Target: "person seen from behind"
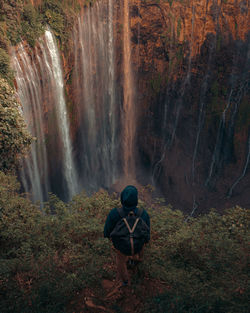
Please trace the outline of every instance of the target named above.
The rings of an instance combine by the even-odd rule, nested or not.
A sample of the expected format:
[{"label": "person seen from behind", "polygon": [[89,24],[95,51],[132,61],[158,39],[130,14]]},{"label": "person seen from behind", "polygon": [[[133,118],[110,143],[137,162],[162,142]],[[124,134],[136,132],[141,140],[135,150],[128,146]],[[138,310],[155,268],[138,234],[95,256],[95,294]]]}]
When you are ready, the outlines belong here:
[{"label": "person seen from behind", "polygon": [[127,265],[128,262],[135,264],[143,260],[144,245],[150,241],[150,218],[146,210],[137,207],[138,201],[138,192],[135,186],[129,185],[121,193],[121,200],[122,208],[115,208],[110,211],[107,217],[104,228],[104,237],[112,240],[116,253],[116,262],[118,279],[123,286],[130,285],[130,279],[128,274]]}]

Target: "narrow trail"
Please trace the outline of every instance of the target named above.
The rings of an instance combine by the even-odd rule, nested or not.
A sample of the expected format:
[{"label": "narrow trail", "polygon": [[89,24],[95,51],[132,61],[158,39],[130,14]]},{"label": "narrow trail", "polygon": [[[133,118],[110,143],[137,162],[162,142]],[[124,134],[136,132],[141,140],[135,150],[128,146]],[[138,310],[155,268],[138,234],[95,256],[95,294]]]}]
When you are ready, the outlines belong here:
[{"label": "narrow trail", "polygon": [[[145,277],[140,265],[132,269],[128,269],[131,280],[131,286],[121,287],[120,286],[116,279],[103,278],[98,286],[87,288],[78,293],[74,299],[71,302],[68,308],[67,312],[72,313],[72,312],[79,313],[115,313],[119,312],[128,313],[136,313],[143,312],[144,305],[147,299],[160,294],[171,288],[162,282],[155,279],[151,279],[145,275]],[[106,264],[105,268],[108,269],[114,273],[116,270],[114,261],[112,264]]]}]

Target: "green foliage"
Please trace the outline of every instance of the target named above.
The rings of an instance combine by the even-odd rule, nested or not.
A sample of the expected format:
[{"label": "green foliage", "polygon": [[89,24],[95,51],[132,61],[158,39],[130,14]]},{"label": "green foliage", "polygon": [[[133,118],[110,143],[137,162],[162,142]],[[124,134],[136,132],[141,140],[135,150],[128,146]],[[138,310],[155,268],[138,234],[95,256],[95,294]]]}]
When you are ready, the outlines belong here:
[{"label": "green foliage", "polygon": [[166,282],[169,287],[167,292],[148,301],[146,312],[240,312],[247,312],[247,296],[249,292],[247,267],[249,260],[247,244],[249,239],[249,211],[236,207],[222,216],[213,211],[209,214],[192,220],[188,223],[184,223],[184,216],[179,212],[168,210],[160,211],[161,218],[154,217],[152,222],[153,228],[153,239],[147,256],[148,261],[144,266],[144,270],[153,276]]},{"label": "green foliage", "polygon": [[0,49],[0,74],[1,76],[6,78],[7,77],[9,72],[10,72],[10,60],[9,56],[6,52],[6,51],[1,48]]},{"label": "green foliage", "polygon": [[8,41],[6,33],[6,23],[0,21],[0,48],[6,51],[7,51],[8,45]]},{"label": "green foliage", "polygon": [[179,38],[181,30],[181,27],[182,21],[180,17],[178,18],[177,27],[177,38]]},{"label": "green foliage", "polygon": [[42,25],[41,17],[39,14],[31,4],[24,5],[22,18],[21,20],[22,36],[22,37],[26,38],[30,46],[34,47],[37,38],[43,33],[44,29]]},{"label": "green foliage", "polygon": [[63,10],[63,6],[62,1],[52,0],[44,0],[42,4],[43,11],[44,10],[48,10],[47,9],[54,11],[55,13],[62,14]]},{"label": "green foliage", "polygon": [[168,4],[169,2],[170,8],[172,5],[174,0],[167,0]]},{"label": "green foliage", "polygon": [[152,91],[157,94],[160,92],[162,84],[162,78],[160,74],[159,74],[153,79],[151,79],[150,84]]},{"label": "green foliage", "polygon": [[180,44],[176,49],[176,56],[177,62],[181,63],[183,61],[184,55],[183,48],[184,50],[183,45]]},{"label": "green foliage", "polygon": [[71,203],[65,204],[52,194],[42,211],[16,192],[19,186],[14,178],[0,173],[0,179],[2,183],[0,189],[0,205],[1,209],[0,230],[0,275],[1,293],[4,300],[0,305],[0,312],[64,312],[65,307],[77,292],[88,286],[97,286],[101,277],[105,272],[103,268],[104,263],[110,262],[110,243],[103,238],[103,226],[104,220],[110,208],[117,205],[117,200],[112,198],[105,192],[101,191],[88,198],[85,193],[76,196]]},{"label": "green foliage", "polygon": [[[67,306],[77,293],[86,288],[100,289],[100,281],[105,277],[113,277],[115,273],[107,269],[112,262],[110,250],[111,244],[103,238],[103,227],[105,219],[110,209],[119,205],[119,200],[102,190],[89,197],[84,192],[74,197],[70,203],[65,204],[52,194],[42,211],[18,193],[19,185],[15,178],[0,172],[0,280],[2,300],[0,306],[0,312],[13,312],[33,313],[48,312],[64,312]],[[222,216],[213,211],[206,215],[191,219],[187,223],[185,216],[179,211],[174,211],[169,207],[147,208],[151,218],[152,230],[151,243],[146,247],[144,262],[139,270],[150,279],[166,287],[160,294],[151,298],[151,294],[142,294],[140,288],[134,290],[138,297],[146,297],[147,301],[141,312],[159,313],[172,312],[184,313],[189,312],[233,312],[238,313],[247,312],[248,274],[249,253],[247,244],[249,240],[249,211],[238,207],[229,210]],[[132,282],[136,288],[142,278],[134,276]],[[141,201],[140,206],[144,205]]]},{"label": "green foliage", "polygon": [[48,25],[52,28],[56,36],[60,41],[64,48],[66,47],[66,43],[69,38],[69,29],[72,28],[73,22],[75,15],[79,10],[79,5],[77,1],[73,1],[67,0],[62,2],[61,0],[46,0],[42,2],[41,11],[43,22]]},{"label": "green foliage", "polygon": [[5,171],[14,169],[18,162],[20,156],[23,155],[31,143],[31,138],[27,131],[26,126],[22,117],[20,113],[20,108],[17,102],[16,102],[14,90],[10,86],[6,80],[0,78],[0,169]]},{"label": "green foliage", "polygon": [[2,21],[0,21],[0,77],[1,77],[5,78],[8,82],[12,83],[13,79],[13,75],[10,64],[10,58],[8,54],[8,48],[9,42],[7,38],[6,25],[6,23]]},{"label": "green foliage", "polygon": [[[22,40],[27,40],[30,46],[34,46],[36,41],[44,31],[45,27],[48,25],[53,29],[63,48],[67,47],[66,43],[69,38],[69,32],[72,27],[75,15],[79,12],[80,6],[77,0],[46,0],[42,1],[40,6],[33,6],[30,1],[21,0],[15,1],[3,0],[0,4],[0,48],[3,44],[6,49],[6,43],[10,42],[12,45],[16,45]],[[2,31],[1,30],[3,24],[4,26],[4,35],[1,35]]]},{"label": "green foliage", "polygon": [[45,15],[47,24],[54,30],[56,36],[58,36],[63,32],[64,28],[64,19],[62,15],[61,14],[54,11],[50,9],[48,10],[46,10]]},{"label": "green foliage", "polygon": [[15,1],[3,0],[0,3],[0,22],[4,22],[6,25],[6,35],[8,39],[14,45],[21,41],[21,29],[19,21],[20,13],[21,15],[23,5],[23,1],[17,0],[19,1]]}]

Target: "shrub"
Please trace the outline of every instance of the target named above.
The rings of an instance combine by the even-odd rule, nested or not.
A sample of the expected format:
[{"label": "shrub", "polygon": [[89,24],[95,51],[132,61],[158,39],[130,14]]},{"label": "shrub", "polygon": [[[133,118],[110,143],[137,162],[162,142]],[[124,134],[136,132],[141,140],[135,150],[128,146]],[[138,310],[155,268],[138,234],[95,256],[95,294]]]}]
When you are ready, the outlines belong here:
[{"label": "shrub", "polygon": [[[52,194],[42,211],[18,193],[19,184],[14,177],[0,173],[1,184],[0,189],[0,279],[2,299],[0,306],[0,312],[63,312],[76,293],[86,288],[91,288],[97,292],[101,289],[100,282],[103,277],[115,277],[109,266],[112,262],[109,242],[103,238],[103,225],[110,208],[119,206],[119,200],[104,191],[100,191],[89,197],[84,192],[74,197],[70,203],[65,203]],[[248,268],[249,256],[247,244],[249,235],[249,212],[239,207],[235,207],[222,216],[213,211],[209,214],[192,219],[187,223],[183,214],[168,207],[163,207],[155,209],[149,208],[152,225],[152,239],[145,252],[145,259],[139,270],[149,278],[166,286],[162,293],[151,298],[152,294],[142,294],[140,288],[136,291],[137,297],[147,298],[143,312],[206,313],[211,312],[247,312],[248,302]],[[136,284],[141,284],[136,276]]]},{"label": "shrub", "polygon": [[20,113],[20,108],[15,98],[15,92],[11,87],[6,80],[0,78],[0,170],[4,171],[13,170],[18,163],[20,156],[24,154],[30,145],[32,137],[28,134],[24,120]]},{"label": "shrub", "polygon": [[117,204],[117,200],[113,199],[105,192],[101,191],[88,198],[85,193],[78,195],[67,205],[52,194],[42,212],[28,200],[17,193],[19,185],[15,178],[0,173],[0,179],[2,183],[0,190],[0,205],[1,209],[0,230],[0,279],[2,298],[0,312],[64,312],[65,307],[77,292],[88,286],[99,286],[101,278],[105,272],[103,268],[104,263],[110,262],[110,244],[103,237],[103,224],[105,216],[110,208]]},{"label": "shrub", "polygon": [[44,0],[40,6],[33,6],[30,1],[11,1],[3,0],[0,4],[0,23],[5,23],[6,27],[6,32],[4,36],[6,38],[1,38],[1,30],[0,33],[0,47],[2,46],[2,42],[6,43],[6,39],[8,39],[12,45],[17,45],[22,40],[27,40],[30,46],[34,46],[36,41],[39,37],[44,32],[44,28],[48,25],[53,29],[57,37],[62,44],[62,48],[66,48],[66,43],[69,37],[69,30],[72,26],[74,17],[76,12],[79,12],[80,8],[78,1],[67,0],[62,3],[60,0]]},{"label": "shrub", "polygon": [[24,38],[28,41],[29,45],[33,47],[35,44],[37,38],[42,34],[43,30],[44,30],[41,22],[42,18],[30,3],[29,5],[24,6],[22,18],[21,20],[22,36]]},{"label": "shrub", "polygon": [[192,220],[188,223],[184,223],[184,218],[180,212],[175,213],[164,209],[163,218],[154,218],[153,226],[155,230],[153,240],[148,255],[148,261],[145,265],[145,271],[149,272],[152,276],[162,280],[169,286],[169,291],[149,301],[147,308],[148,312],[240,312],[247,312],[247,296],[249,292],[247,268],[249,260],[247,244],[249,236],[249,211],[239,207],[235,207],[222,216],[214,211],[208,214]]},{"label": "shrub", "polygon": [[54,30],[56,36],[59,36],[63,34],[64,26],[64,17],[59,13],[53,11],[53,10],[50,9],[45,12],[46,20],[47,24]]},{"label": "shrub", "polygon": [[9,56],[6,51],[1,48],[0,49],[0,73],[2,77],[6,77],[9,74],[10,70],[10,60]]}]

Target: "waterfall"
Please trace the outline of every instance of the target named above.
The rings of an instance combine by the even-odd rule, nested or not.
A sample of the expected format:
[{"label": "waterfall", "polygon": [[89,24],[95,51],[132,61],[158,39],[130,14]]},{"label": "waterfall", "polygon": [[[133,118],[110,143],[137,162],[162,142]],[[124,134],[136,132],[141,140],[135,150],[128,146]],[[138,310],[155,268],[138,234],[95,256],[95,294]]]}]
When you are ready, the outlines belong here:
[{"label": "waterfall", "polygon": [[[26,50],[21,43],[17,49],[17,53],[13,52],[13,67],[15,72],[17,85],[17,94],[22,104],[24,117],[31,133],[36,139],[32,146],[30,156],[23,160],[23,167],[20,173],[21,178],[25,191],[31,193],[33,200],[43,202],[46,200],[49,191],[64,190],[63,198],[69,200],[78,190],[77,177],[73,159],[68,119],[64,94],[64,86],[60,59],[55,40],[51,32],[48,29],[37,45],[34,55],[26,46]],[[53,167],[60,167],[61,176],[52,178]],[[55,158],[55,150],[58,154]],[[63,182],[60,181],[62,177]]]},{"label": "waterfall", "polygon": [[209,86],[209,81],[211,78],[211,65],[215,48],[217,36],[215,35],[213,40],[212,41],[209,46],[209,52],[206,73],[202,82],[201,87],[200,97],[199,104],[199,113],[197,130],[195,144],[192,160],[192,169],[191,167],[192,175],[192,180],[194,184],[195,176],[195,165],[198,149],[202,127],[205,119],[205,110],[207,94],[208,84]]},{"label": "waterfall", "polygon": [[36,141],[32,143],[31,152],[29,158],[25,158],[21,161],[22,165],[21,172],[21,180],[26,192],[30,192],[33,200],[43,202],[46,198],[49,189],[48,172],[48,164],[45,137],[43,131],[43,117],[41,105],[42,101],[42,88],[38,74],[38,69],[32,58],[31,60],[21,43],[18,48],[17,55],[13,50],[13,67],[15,72],[17,87],[17,93],[22,105],[22,112],[28,126],[28,128],[31,134],[36,137]]},{"label": "waterfall", "polygon": [[73,87],[75,92],[74,103],[77,113],[77,121],[80,130],[77,135],[77,141],[79,149],[78,161],[81,169],[81,182],[85,189],[91,190],[95,190],[100,187],[109,187],[115,180],[117,175],[118,131],[118,127],[119,113],[116,108],[118,107],[116,89],[117,91],[114,58],[115,60],[113,25],[113,12],[114,0],[108,0],[106,1],[98,2],[86,9],[78,19],[73,31],[74,55]]},{"label": "waterfall", "polygon": [[180,96],[177,101],[177,106],[175,114],[175,120],[173,129],[170,141],[169,142],[169,146],[173,146],[172,145],[174,141],[177,128],[179,121],[180,114],[183,104],[184,97],[186,90],[187,86],[190,84],[191,72],[192,64],[193,44],[194,31],[195,17],[195,7],[193,4],[192,9],[192,22],[191,35],[189,49],[188,65],[187,72],[186,76],[181,87],[180,94]]},{"label": "waterfall", "polygon": [[236,180],[230,188],[227,197],[229,198],[231,197],[235,188],[239,183],[245,176],[246,175],[249,164],[250,158],[250,133],[248,136],[247,148],[247,152],[245,164],[243,170],[241,174]]},{"label": "waterfall", "polygon": [[[221,167],[223,162],[225,158],[226,150],[231,145],[230,140],[232,140],[234,135],[234,128],[237,114],[239,106],[244,95],[248,87],[249,80],[248,75],[249,61],[249,57],[247,54],[245,57],[245,68],[243,68],[241,72],[237,71],[240,65],[240,55],[241,47],[238,43],[236,46],[236,51],[233,60],[232,69],[230,77],[230,89],[228,97],[227,102],[221,116],[218,130],[215,144],[209,169],[208,176],[205,182],[205,186],[209,186],[209,185],[214,177],[217,170]],[[230,116],[228,124],[227,121],[227,115]]]},{"label": "waterfall", "polygon": [[48,29],[45,33],[45,43],[47,46],[51,63],[46,62],[46,66],[51,69],[51,80],[55,82],[54,90],[57,122],[59,126],[59,130],[62,141],[64,175],[65,175],[68,191],[68,196],[70,200],[78,190],[78,185],[76,171],[73,160],[72,152],[72,148],[69,130],[69,124],[68,119],[65,99],[64,94],[64,87],[63,78],[59,53],[54,39],[52,34]]},{"label": "waterfall", "polygon": [[134,150],[134,140],[136,128],[135,127],[135,120],[134,97],[134,83],[132,70],[131,63],[131,49],[130,34],[129,11],[129,0],[124,0],[124,14],[123,37],[123,71],[124,75],[123,94],[124,94],[123,99],[123,144],[124,166],[124,173],[126,177],[134,175],[134,157],[135,159]]},{"label": "waterfall", "polygon": [[[161,165],[165,158],[167,154],[167,150],[172,146],[175,138],[176,132],[179,122],[182,107],[185,100],[185,95],[187,88],[190,83],[192,66],[193,42],[194,37],[195,15],[195,7],[193,4],[192,9],[191,36],[190,35],[189,49],[189,53],[187,63],[187,69],[185,77],[182,82],[180,88],[179,95],[177,98],[176,103],[172,103],[171,103],[169,91],[171,87],[169,84],[167,87],[162,116],[163,116],[162,127],[162,137],[163,141],[162,150],[160,154],[160,158],[155,163],[152,170],[152,183],[155,185],[160,174],[162,169],[162,165]],[[172,128],[172,132],[169,137],[167,130],[169,120],[168,119],[169,112],[169,108],[172,104],[176,105],[175,106],[174,120]],[[173,34],[174,30],[174,26],[170,26],[172,27],[171,34]],[[169,69],[168,75],[171,74]]]}]

